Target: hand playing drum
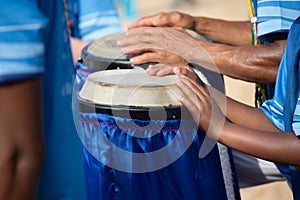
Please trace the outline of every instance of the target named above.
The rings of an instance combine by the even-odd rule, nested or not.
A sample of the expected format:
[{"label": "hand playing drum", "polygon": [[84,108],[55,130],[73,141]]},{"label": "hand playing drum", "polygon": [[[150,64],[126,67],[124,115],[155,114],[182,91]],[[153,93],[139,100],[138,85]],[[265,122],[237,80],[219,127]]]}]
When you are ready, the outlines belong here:
[{"label": "hand playing drum", "polygon": [[185,60],[189,60],[195,58],[195,52],[201,53],[201,46],[196,42],[198,41],[183,29],[175,28],[149,27],[144,28],[140,28],[129,30],[124,38],[118,41],[118,43],[121,48],[122,53],[127,54],[142,54],[134,57],[130,60],[133,64],[139,64],[149,62],[174,63],[181,62]]},{"label": "hand playing drum", "polygon": [[143,27],[179,27],[181,28],[194,30],[195,22],[193,17],[187,14],[175,11],[175,12],[166,13],[164,12],[142,18],[129,26],[128,25],[128,29],[131,29]]}]

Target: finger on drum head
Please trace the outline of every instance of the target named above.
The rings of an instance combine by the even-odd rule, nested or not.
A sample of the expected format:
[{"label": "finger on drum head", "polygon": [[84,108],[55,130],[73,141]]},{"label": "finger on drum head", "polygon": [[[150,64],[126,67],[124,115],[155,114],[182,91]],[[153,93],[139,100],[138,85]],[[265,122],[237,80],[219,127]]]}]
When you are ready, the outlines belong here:
[{"label": "finger on drum head", "polygon": [[146,70],[147,74],[153,76],[155,76],[158,70],[159,72],[159,68],[157,67],[156,66],[156,65],[149,65],[149,66]]},{"label": "finger on drum head", "polygon": [[147,46],[143,44],[141,45],[135,45],[124,47],[121,48],[121,52],[124,54],[136,54],[145,52],[150,51],[150,49],[145,47]]},{"label": "finger on drum head", "polygon": [[155,22],[154,20],[156,19],[150,18],[143,18],[141,19],[135,23],[130,26],[129,25],[129,29],[144,27],[151,27],[155,26]]},{"label": "finger on drum head", "polygon": [[203,95],[207,97],[208,95],[209,97],[208,91],[204,88],[205,87],[200,84],[204,82],[201,81],[201,83],[199,83],[196,81],[189,78],[188,78],[190,83],[192,83],[190,84],[194,86],[192,87],[194,92],[197,93],[198,93],[199,90],[202,94]]},{"label": "finger on drum head", "polygon": [[145,35],[150,34],[152,35],[154,30],[159,30],[159,27],[138,27],[140,28],[132,29],[131,30],[126,32],[127,37],[128,36],[141,35]]},{"label": "finger on drum head", "polygon": [[129,30],[141,27],[146,26],[147,26],[148,23],[144,23],[144,21],[145,20],[141,19],[137,21],[132,24],[131,23],[128,27],[128,31]]},{"label": "finger on drum head", "polygon": [[147,27],[155,26],[153,22],[153,20],[156,20],[154,19],[158,17],[155,15],[151,15],[153,16],[149,16],[143,17],[137,21],[132,24],[128,26],[128,29],[130,29],[142,27],[149,26]]},{"label": "finger on drum head", "polygon": [[134,57],[130,59],[130,61],[131,63],[136,65],[143,64],[149,62],[147,58],[149,56],[147,55],[152,53],[145,53],[146,54],[142,54]]},{"label": "finger on drum head", "polygon": [[174,74],[175,74],[179,76],[180,74],[180,68],[179,67],[175,67],[173,68]]},{"label": "finger on drum head", "polygon": [[200,112],[198,108],[188,97],[184,96],[177,96],[178,101],[182,103],[189,111],[192,115],[195,120],[195,121],[199,121],[200,116]]},{"label": "finger on drum head", "polygon": [[148,63],[155,62],[159,62],[161,58],[158,56],[157,55],[155,52],[150,52],[152,51],[148,52],[139,56],[139,61],[142,63]]},{"label": "finger on drum head", "polygon": [[[187,77],[181,76],[182,77],[177,80],[180,80],[176,82],[180,84],[178,85],[186,96],[194,102],[198,102],[199,101],[203,102],[207,96],[206,91],[202,89],[201,90],[201,85],[199,88],[197,84],[194,84],[192,83],[193,81]],[[179,83],[182,82],[182,84]]]},{"label": "finger on drum head", "polygon": [[151,67],[151,73],[155,75],[159,75],[157,74],[166,67],[168,67],[164,64],[161,63],[154,65]]},{"label": "finger on drum head", "polygon": [[183,72],[183,68],[176,64],[171,66],[173,67],[171,68],[173,73],[176,75],[181,76],[182,75],[186,75],[184,71]]},{"label": "finger on drum head", "polygon": [[176,76],[176,82],[179,88],[181,89],[183,93],[188,99],[192,99],[197,100],[197,98],[195,94],[192,89],[193,86],[191,85],[189,81],[182,76]]},{"label": "finger on drum head", "polygon": [[157,76],[161,77],[162,76],[168,75],[173,73],[172,67],[166,65],[165,68],[164,68],[157,72]]}]

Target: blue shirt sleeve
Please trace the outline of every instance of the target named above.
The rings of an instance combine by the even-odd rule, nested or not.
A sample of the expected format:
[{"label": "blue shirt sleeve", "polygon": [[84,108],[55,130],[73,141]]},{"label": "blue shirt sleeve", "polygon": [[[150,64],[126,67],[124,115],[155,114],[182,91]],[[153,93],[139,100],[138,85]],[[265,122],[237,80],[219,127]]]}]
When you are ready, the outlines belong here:
[{"label": "blue shirt sleeve", "polygon": [[300,16],[300,5],[299,1],[285,0],[257,0],[257,6],[258,28],[258,36],[263,39],[265,35],[271,34],[275,33],[288,32],[294,20],[299,16]]},{"label": "blue shirt sleeve", "polygon": [[[81,0],[72,0],[73,4],[70,10],[72,16],[77,16],[77,20],[74,18],[74,29],[77,29],[79,33],[79,37],[84,41],[88,42],[93,41],[104,36],[115,33],[123,31],[122,27],[115,5],[113,0],[91,0],[87,1]],[[79,13],[73,13],[77,11]],[[78,5],[73,5],[77,3]]]},{"label": "blue shirt sleeve", "polygon": [[45,49],[44,44],[43,33],[47,20],[35,5],[29,1],[18,0],[14,1],[4,1],[0,7],[0,79],[0,83],[21,80],[44,73],[44,55]]},{"label": "blue shirt sleeve", "polygon": [[[279,129],[284,132],[285,126],[284,128],[284,123],[283,110],[285,98],[287,81],[288,78],[286,62],[286,52],[285,52],[281,61],[278,73],[276,82],[275,93],[273,99],[267,100],[260,108],[265,114],[272,123]],[[300,98],[298,93],[298,99],[294,115],[292,126],[294,131],[297,136],[300,136]]]}]

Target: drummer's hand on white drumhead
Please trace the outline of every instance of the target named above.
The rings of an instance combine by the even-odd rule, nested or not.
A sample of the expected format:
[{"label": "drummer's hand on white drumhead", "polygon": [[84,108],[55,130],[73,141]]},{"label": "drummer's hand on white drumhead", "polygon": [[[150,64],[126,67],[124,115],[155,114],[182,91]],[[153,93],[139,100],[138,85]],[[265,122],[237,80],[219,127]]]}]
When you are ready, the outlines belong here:
[{"label": "drummer's hand on white drumhead", "polygon": [[178,63],[173,65],[172,64],[174,74],[176,74],[178,76],[185,76],[192,80],[196,81],[202,85],[203,86],[205,85],[195,72],[194,69],[187,64]]},{"label": "drummer's hand on white drumhead", "polygon": [[132,24],[128,26],[128,29],[132,29],[142,27],[178,27],[188,29],[193,29],[194,27],[194,18],[190,15],[183,13],[175,11],[167,13],[163,12],[153,15],[144,17],[140,19]]},{"label": "drummer's hand on white drumhead", "polygon": [[132,64],[137,65],[151,62],[155,62],[159,63],[162,62],[173,63],[182,62],[185,60],[179,56],[166,51],[158,50],[152,50],[154,51],[144,52],[143,52],[138,55],[131,58],[130,61]]},{"label": "drummer's hand on white drumhead", "polygon": [[[207,133],[209,126],[211,122],[211,117],[213,114],[219,116],[215,119],[225,118],[224,117],[218,106],[210,95],[208,87],[199,83],[198,81],[193,80],[188,77],[184,76],[176,76],[176,82],[178,86],[182,92],[182,96],[177,97],[180,102],[189,110],[193,118],[198,125]],[[211,137],[215,138],[214,133],[210,133]]]},{"label": "drummer's hand on white drumhead", "polygon": [[127,31],[125,37],[118,41],[118,45],[119,45],[123,54],[142,54],[132,58],[131,61],[134,64],[140,64],[148,62],[157,62],[172,63],[192,59],[195,54],[199,48],[197,41],[197,39],[193,37],[183,29],[173,28],[151,27],[147,27],[141,28],[134,29]]},{"label": "drummer's hand on white drumhead", "polygon": [[147,74],[151,76],[156,76],[160,77],[164,76],[175,73],[173,71],[173,67],[171,65],[159,63],[160,64],[151,65],[150,64],[146,70]]},{"label": "drummer's hand on white drumhead", "polygon": [[147,69],[146,70],[147,74],[151,76],[159,76],[159,77],[168,75],[172,74],[176,74],[175,73],[174,69],[176,69],[177,73],[178,74],[187,76],[188,75],[188,71],[190,67],[188,65],[184,63],[168,64],[163,63],[159,63],[154,65],[149,65]]},{"label": "drummer's hand on white drumhead", "polygon": [[197,74],[194,71],[187,63],[180,63],[170,64],[158,63],[160,64],[153,65],[149,65],[149,66],[146,70],[147,74],[151,76],[163,76],[171,74],[182,75],[187,76],[193,80],[197,80],[198,78]]}]

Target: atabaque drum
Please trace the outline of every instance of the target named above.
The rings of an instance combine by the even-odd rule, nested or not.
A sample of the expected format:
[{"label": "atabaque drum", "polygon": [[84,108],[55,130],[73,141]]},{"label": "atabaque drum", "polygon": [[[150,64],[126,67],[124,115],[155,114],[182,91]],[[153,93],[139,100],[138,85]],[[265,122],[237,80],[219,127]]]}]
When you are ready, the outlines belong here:
[{"label": "atabaque drum", "polygon": [[87,197],[91,200],[178,200],[223,200],[227,199],[217,144],[204,157],[199,158],[199,149],[205,146],[205,134],[194,122],[188,111],[178,102],[176,97],[182,93],[174,82],[174,75],[162,77],[148,76],[144,69],[125,69],[119,70],[115,69],[96,72],[89,75],[79,94],[80,110],[79,122],[80,126],[80,136],[83,143],[84,160],[86,179]]},{"label": "atabaque drum", "polygon": [[81,57],[76,64],[76,77],[78,86],[78,90],[80,90],[86,79],[89,74],[99,71],[117,69],[130,69],[134,68],[129,61],[131,56],[122,54],[120,48],[117,44],[117,41],[123,37],[124,37],[124,33],[116,33],[105,36],[98,39],[92,42],[85,47],[83,49],[81,53]]},{"label": "atabaque drum", "polygon": [[91,69],[95,71],[99,71],[113,69],[125,69],[132,68],[130,63],[129,60],[129,56],[122,54],[120,49],[118,45],[117,46],[117,41],[123,37],[124,37],[124,33],[117,33],[109,35],[100,38],[86,46],[82,51],[81,55],[82,61],[83,64],[87,66]]}]

